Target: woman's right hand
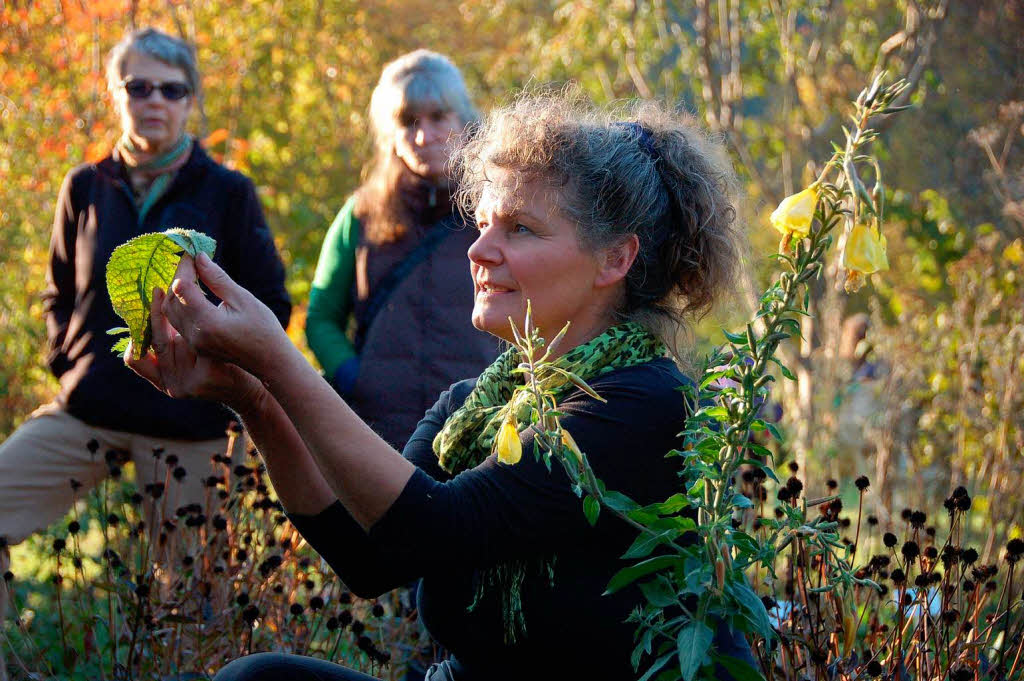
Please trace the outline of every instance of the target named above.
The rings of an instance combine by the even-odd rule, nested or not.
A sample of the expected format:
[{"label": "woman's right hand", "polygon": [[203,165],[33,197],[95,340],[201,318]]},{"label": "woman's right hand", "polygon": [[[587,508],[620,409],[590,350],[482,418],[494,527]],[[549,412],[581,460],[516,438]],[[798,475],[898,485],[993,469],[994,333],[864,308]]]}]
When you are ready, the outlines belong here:
[{"label": "woman's right hand", "polygon": [[125,355],[126,365],[162,392],[174,398],[197,398],[220,402],[239,408],[259,402],[266,390],[257,378],[238,366],[208,357],[197,355],[186,340],[170,324],[163,312],[163,305],[166,295],[159,289],[154,289],[151,315],[152,333],[152,351],[138,360],[133,358],[133,349],[130,345]]},{"label": "woman's right hand", "polygon": [[[236,365],[262,379],[264,367],[273,366],[279,353],[275,348],[290,349],[291,343],[271,310],[247,290],[240,286],[205,254],[201,254],[195,259],[183,254],[168,295],[164,297],[161,309],[163,314],[196,355],[219,360]],[[222,302],[217,306],[209,301],[197,283],[197,279],[207,286]]]}]

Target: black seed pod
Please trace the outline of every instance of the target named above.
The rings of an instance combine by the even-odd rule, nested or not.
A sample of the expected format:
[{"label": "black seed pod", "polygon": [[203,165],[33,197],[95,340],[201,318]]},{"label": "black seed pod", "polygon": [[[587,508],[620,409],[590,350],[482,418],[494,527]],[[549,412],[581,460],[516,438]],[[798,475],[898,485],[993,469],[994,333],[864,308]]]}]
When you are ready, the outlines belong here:
[{"label": "black seed pod", "polygon": [[251,627],[259,616],[259,609],[254,605],[250,605],[243,610],[242,615],[243,620]]}]

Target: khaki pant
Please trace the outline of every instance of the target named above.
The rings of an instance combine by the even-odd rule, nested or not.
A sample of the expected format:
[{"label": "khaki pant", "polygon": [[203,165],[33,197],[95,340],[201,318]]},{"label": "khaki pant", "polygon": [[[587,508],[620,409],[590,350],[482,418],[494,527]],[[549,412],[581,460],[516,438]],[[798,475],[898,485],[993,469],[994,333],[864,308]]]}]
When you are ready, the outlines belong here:
[{"label": "khaki pant", "polygon": [[[76,500],[100,483],[108,474],[107,452],[115,449],[128,454],[135,464],[136,481],[141,489],[150,481],[164,482],[166,475],[166,456],[173,454],[188,473],[180,483],[172,481],[165,491],[168,509],[205,501],[204,479],[211,474],[211,455],[226,453],[228,438],[199,441],[170,440],[91,426],[70,415],[52,402],[41,407],[0,446],[0,536],[6,540],[6,546],[0,547],[0,575],[9,569],[9,553],[6,547],[17,543],[61,518]],[[3,620],[10,599],[4,579],[0,578],[0,625]],[[241,462],[244,450],[243,438],[237,438],[231,455],[234,462]],[[155,447],[164,450],[159,462],[153,455]],[[78,492],[72,489],[71,479],[82,483]],[[88,445],[93,439],[99,445],[93,454]],[[0,653],[0,679],[4,678],[3,661]]]}]

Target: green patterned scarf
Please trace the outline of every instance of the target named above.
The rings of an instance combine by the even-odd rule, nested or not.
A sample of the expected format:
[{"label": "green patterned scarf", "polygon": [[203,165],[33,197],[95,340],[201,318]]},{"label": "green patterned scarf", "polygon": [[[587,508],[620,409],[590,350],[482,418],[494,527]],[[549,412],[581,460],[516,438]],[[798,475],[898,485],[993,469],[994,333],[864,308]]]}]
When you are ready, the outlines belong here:
[{"label": "green patterned scarf", "polygon": [[[492,452],[496,436],[504,420],[512,413],[520,432],[528,426],[531,409],[521,407],[532,404],[532,394],[527,391],[515,392],[516,387],[522,385],[521,374],[511,373],[520,363],[519,351],[513,347],[501,355],[483,372],[463,405],[450,416],[432,443],[442,469],[453,475],[481,464]],[[595,338],[571,350],[551,364],[574,374],[586,382],[615,370],[644,363],[665,355],[666,347],[641,325],[630,322],[611,327]],[[520,598],[522,586],[527,576],[533,575],[553,581],[554,560],[535,560],[504,563],[481,570],[472,609],[483,599],[495,594],[500,597],[505,623],[505,641],[512,644],[520,634],[526,634]],[[557,402],[577,388],[568,378],[555,371],[548,371],[540,379],[542,389],[551,390]]]}]

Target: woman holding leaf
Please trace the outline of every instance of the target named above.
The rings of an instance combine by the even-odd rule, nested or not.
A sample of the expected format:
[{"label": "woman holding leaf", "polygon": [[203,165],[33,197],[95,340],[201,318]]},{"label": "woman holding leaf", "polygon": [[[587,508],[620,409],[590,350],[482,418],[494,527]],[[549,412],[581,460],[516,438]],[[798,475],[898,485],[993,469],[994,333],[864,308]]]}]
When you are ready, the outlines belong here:
[{"label": "woman holding leaf", "polygon": [[306,321],[307,341],[330,382],[352,408],[388,442],[400,449],[426,409],[434,403],[437,393],[455,381],[478,374],[498,354],[494,338],[474,329],[469,320],[472,282],[464,264],[475,233],[452,203],[453,186],[446,171],[452,150],[477,115],[459,70],[445,56],[422,49],[403,55],[386,65],[371,98],[370,117],[375,153],[363,184],[342,208],[327,232],[311,289]]},{"label": "woman holding leaf", "polygon": [[[297,527],[357,594],[375,595],[420,576],[419,615],[435,639],[453,653],[453,659],[431,670],[427,678],[492,681],[502,679],[633,678],[637,661],[648,659],[643,640],[634,654],[634,624],[625,622],[636,603],[659,594],[630,587],[602,596],[628,549],[631,558],[648,555],[657,542],[633,543],[636,531],[610,512],[595,516],[574,491],[573,470],[589,465],[606,486],[647,505],[679,491],[677,465],[664,455],[675,447],[687,410],[677,388],[686,380],[669,355],[685,337],[686,319],[705,312],[732,284],[738,262],[732,173],[723,151],[694,123],[648,105],[629,111],[627,124],[567,97],[534,97],[493,113],[457,156],[466,205],[475,211],[478,235],[468,254],[474,283],[473,325],[515,345],[473,380],[455,383],[426,414],[399,455],[365,425],[323,381],[276,327],[268,310],[204,256],[183,259],[170,293],[154,296],[154,352],[129,365],[170,395],[221,399],[238,411],[260,449],[281,499]],[[324,660],[262,653],[237,660],[219,673],[218,679],[366,679]],[[702,663],[709,654],[751,657],[742,639],[723,627],[696,651],[679,650]],[[194,282],[196,275],[224,302],[209,303]],[[559,404],[538,423],[538,399]],[[551,341],[537,353],[532,331]],[[677,609],[694,607],[682,598]]]},{"label": "woman holding leaf", "polygon": [[[138,235],[178,227],[195,228],[218,241],[215,260],[267,308],[279,332],[290,316],[290,299],[284,287],[284,271],[250,180],[214,162],[184,129],[201,84],[192,47],[152,28],[131,33],[110,52],[107,74],[110,91],[123,131],[111,155],[98,162],[80,165],[67,175],[57,201],[44,303],[49,341],[48,364],[61,385],[59,397],[40,408],[0,446],[0,572],[6,571],[7,547],[58,519],[72,505],[76,489],[91,487],[132,458],[142,484],[158,469],[157,484],[164,485],[165,467],[154,462],[154,455],[174,456],[185,473],[165,491],[173,506],[203,502],[211,454],[225,454],[231,412],[209,401],[168,399],[124,367],[121,359],[110,352],[109,328],[122,326],[107,291],[104,269],[114,248]],[[0,617],[8,601],[0,579]]]}]

